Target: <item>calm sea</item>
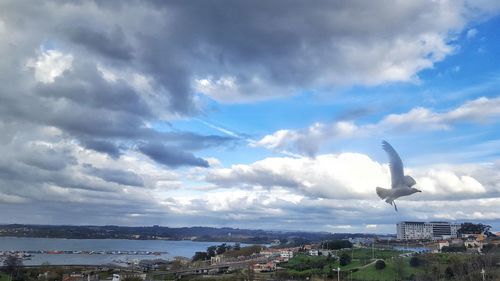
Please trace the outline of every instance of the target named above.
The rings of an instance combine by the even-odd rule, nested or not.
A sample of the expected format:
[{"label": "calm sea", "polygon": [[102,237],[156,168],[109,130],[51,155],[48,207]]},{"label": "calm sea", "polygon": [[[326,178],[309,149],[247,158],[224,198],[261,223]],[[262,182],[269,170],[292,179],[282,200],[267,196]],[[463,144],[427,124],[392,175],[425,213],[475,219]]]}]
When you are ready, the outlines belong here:
[{"label": "calm sea", "polygon": [[0,251],[89,251],[134,251],[167,252],[160,255],[119,255],[97,254],[33,254],[30,260],[23,260],[24,265],[39,265],[45,262],[55,265],[98,265],[112,263],[122,263],[128,261],[147,259],[171,259],[176,256],[191,258],[196,251],[204,251],[208,247],[214,245],[219,245],[223,242],[200,242],[188,241],[141,240],[105,239],[71,239],[49,238],[30,238],[0,237]]}]

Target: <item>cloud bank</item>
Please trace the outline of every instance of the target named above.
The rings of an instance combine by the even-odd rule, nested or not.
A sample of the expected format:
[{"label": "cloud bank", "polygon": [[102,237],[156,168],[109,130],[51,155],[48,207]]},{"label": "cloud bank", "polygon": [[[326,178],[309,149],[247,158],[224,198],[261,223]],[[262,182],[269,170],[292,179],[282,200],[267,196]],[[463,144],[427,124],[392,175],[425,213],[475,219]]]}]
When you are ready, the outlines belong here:
[{"label": "cloud bank", "polygon": [[[325,91],[337,87],[357,85],[370,86],[396,82],[418,83],[420,71],[434,67],[459,49],[457,38],[467,29],[466,37],[471,39],[478,34],[467,26],[472,21],[498,13],[497,2],[439,1],[406,2],[389,0],[380,2],[354,1],[267,1],[258,3],[245,1],[53,1],[1,1],[0,7],[0,176],[0,222],[104,224],[234,225],[234,221],[259,227],[299,228],[307,223],[321,228],[334,217],[338,218],[328,229],[341,229],[357,219],[365,230],[388,223],[381,219],[370,222],[363,219],[367,209],[381,216],[389,214],[384,205],[372,198],[371,189],[376,185],[387,186],[387,167],[364,154],[354,153],[320,155],[316,158],[267,158],[221,169],[216,152],[239,145],[240,136],[204,134],[190,129],[178,129],[170,124],[176,120],[189,120],[207,113],[204,98],[220,104],[247,103],[289,97],[305,91]],[[406,113],[390,115],[375,124],[359,124],[354,122],[318,123],[302,130],[281,130],[263,137],[256,145],[272,149],[297,151],[306,155],[315,155],[324,140],[405,129],[412,130],[446,130],[461,122],[486,122],[498,116],[498,99],[481,98],[442,113],[425,108],[416,108]],[[447,193],[455,194],[441,215],[459,218],[470,216],[459,212],[459,202],[469,195],[480,206],[471,217],[499,219],[486,210],[497,201],[498,183],[495,167],[459,168],[415,168],[414,172],[426,192],[442,200]],[[413,212],[404,215],[415,217],[418,210],[427,213],[423,194],[420,201],[407,202]]]}]

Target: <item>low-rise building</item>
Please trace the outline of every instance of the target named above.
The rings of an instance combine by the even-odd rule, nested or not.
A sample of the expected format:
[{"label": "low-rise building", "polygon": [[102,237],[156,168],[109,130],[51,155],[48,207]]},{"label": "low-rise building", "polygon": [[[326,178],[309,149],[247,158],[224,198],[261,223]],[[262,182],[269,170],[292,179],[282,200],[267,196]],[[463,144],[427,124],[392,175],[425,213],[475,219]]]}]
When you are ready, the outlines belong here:
[{"label": "low-rise building", "polygon": [[261,255],[267,258],[271,257],[275,257],[280,256],[280,253],[281,251],[277,249],[267,249],[262,251],[261,250],[260,255]]},{"label": "low-rise building", "polygon": [[256,272],[271,272],[276,270],[276,263],[272,261],[265,263],[258,263],[253,266],[253,270]]},{"label": "low-rise building", "polygon": [[312,256],[316,256],[320,255],[319,252],[319,250],[317,249],[312,249],[308,251],[308,255]]},{"label": "low-rise building", "polygon": [[221,263],[223,256],[221,255],[217,255],[213,257],[212,256],[210,262],[212,265]]},{"label": "low-rise building", "polygon": [[373,243],[375,239],[371,237],[356,237],[354,238],[349,238],[349,241],[356,247],[358,247],[370,245]]},{"label": "low-rise building", "polygon": [[294,252],[290,250],[281,250],[280,253],[280,255],[283,259],[288,260],[294,257]]},{"label": "low-rise building", "polygon": [[449,242],[445,240],[441,241],[438,242],[438,247],[440,251],[441,251],[443,247],[449,247]]},{"label": "low-rise building", "polygon": [[481,252],[483,247],[483,243],[479,241],[475,240],[467,240],[464,242],[464,246],[465,246],[467,251],[477,252]]}]

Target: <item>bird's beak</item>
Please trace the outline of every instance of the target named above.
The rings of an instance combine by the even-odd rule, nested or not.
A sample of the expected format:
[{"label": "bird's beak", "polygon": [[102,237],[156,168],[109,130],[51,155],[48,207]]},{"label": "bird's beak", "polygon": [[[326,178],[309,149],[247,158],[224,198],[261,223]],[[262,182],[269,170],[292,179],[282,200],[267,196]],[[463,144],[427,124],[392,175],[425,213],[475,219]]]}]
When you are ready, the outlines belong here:
[{"label": "bird's beak", "polygon": [[417,192],[422,192],[422,191],[417,189]]}]

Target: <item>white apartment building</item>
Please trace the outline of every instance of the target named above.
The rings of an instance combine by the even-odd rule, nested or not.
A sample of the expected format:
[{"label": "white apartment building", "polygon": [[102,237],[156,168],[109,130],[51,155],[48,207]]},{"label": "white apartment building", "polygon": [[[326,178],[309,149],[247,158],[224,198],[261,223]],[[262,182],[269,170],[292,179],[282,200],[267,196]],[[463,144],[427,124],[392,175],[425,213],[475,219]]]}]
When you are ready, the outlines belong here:
[{"label": "white apartment building", "polygon": [[460,228],[460,224],[445,222],[420,222],[402,221],[397,224],[397,239],[403,240],[426,239],[436,240],[439,239],[456,238],[458,229]]},{"label": "white apartment building", "polygon": [[293,258],[294,254],[293,251],[287,250],[284,250],[280,251],[280,256],[286,260],[288,260],[292,258]]}]

